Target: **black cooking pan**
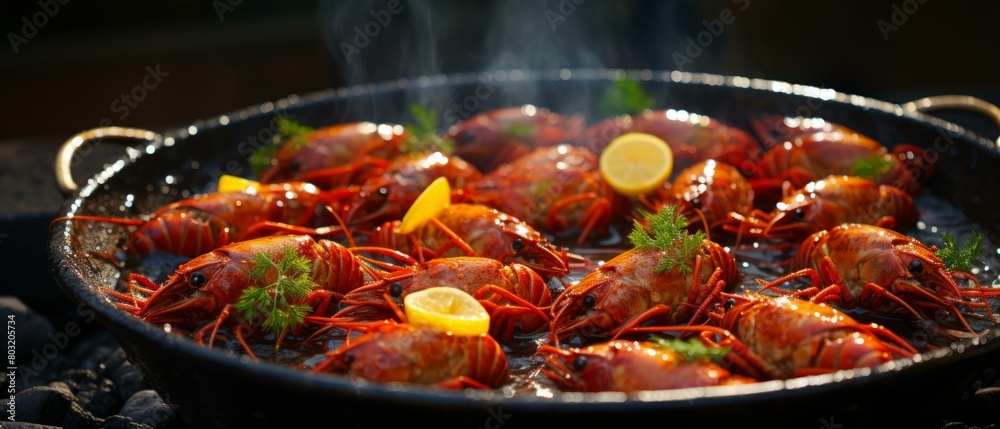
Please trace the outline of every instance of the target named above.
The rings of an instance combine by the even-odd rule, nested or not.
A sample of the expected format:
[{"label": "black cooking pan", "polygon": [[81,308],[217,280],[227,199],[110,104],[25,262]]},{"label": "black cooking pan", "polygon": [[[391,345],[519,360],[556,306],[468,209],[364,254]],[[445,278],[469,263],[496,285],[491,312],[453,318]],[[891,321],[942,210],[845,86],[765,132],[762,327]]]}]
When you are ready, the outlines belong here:
[{"label": "black cooking pan", "polygon": [[[88,222],[55,223],[50,236],[51,269],[66,294],[96,310],[97,320],[111,330],[151,385],[194,427],[215,427],[321,425],[331,427],[397,426],[424,423],[437,427],[584,427],[770,424],[783,426],[852,428],[882,424],[927,426],[934,415],[952,404],[985,364],[1000,357],[1000,328],[995,327],[974,341],[966,340],[910,360],[902,359],[878,368],[735,387],[646,392],[639,395],[554,393],[552,397],[509,397],[502,391],[451,392],[413,386],[380,385],[252,362],[205,347],[141,321],[111,305],[96,287],[115,285],[122,270],[108,255],[118,252],[127,232],[121,228]],[[674,72],[596,70],[512,71],[478,75],[435,76],[333,90],[266,103],[160,134],[120,128],[97,129],[72,138],[61,152],[56,171],[62,187],[71,193],[61,215],[90,214],[137,217],[169,202],[212,189],[220,174],[250,175],[246,156],[273,133],[273,118],[280,113],[307,124],[322,125],[354,120],[401,122],[408,118],[407,106],[416,103],[444,112],[445,124],[489,109],[530,103],[560,112],[584,112],[592,120],[601,119],[596,102],[615,79],[639,79],[660,108],[676,108],[709,115],[749,130],[749,118],[764,113],[816,116],[845,125],[884,142],[916,144],[939,153],[927,191],[947,200],[985,230],[993,243],[1000,237],[1000,205],[994,195],[1000,187],[1000,156],[995,143],[947,122],[916,112],[960,103],[1000,117],[993,107],[971,98],[936,98],[902,106],[823,89],[763,80]],[[100,136],[139,140],[123,157],[76,191],[68,167],[74,148]]]}]

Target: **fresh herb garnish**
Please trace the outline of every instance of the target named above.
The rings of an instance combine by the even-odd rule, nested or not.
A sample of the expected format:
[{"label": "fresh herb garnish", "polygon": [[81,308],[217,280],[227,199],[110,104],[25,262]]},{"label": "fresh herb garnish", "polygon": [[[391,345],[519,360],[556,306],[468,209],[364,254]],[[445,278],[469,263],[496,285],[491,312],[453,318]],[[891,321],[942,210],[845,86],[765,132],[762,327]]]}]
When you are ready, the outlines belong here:
[{"label": "fresh herb garnish", "polygon": [[696,338],[693,338],[687,341],[677,338],[669,338],[654,336],[651,339],[661,347],[678,353],[683,356],[685,361],[693,361],[698,360],[707,361],[720,364],[722,360],[731,349],[730,347],[711,347],[706,345]]},{"label": "fresh herb garnish", "polygon": [[408,106],[414,121],[403,126],[410,135],[409,139],[402,144],[402,150],[407,153],[413,154],[422,153],[430,151],[440,151],[450,155],[454,148],[454,144],[451,140],[442,138],[437,131],[438,123],[438,117],[435,111],[415,104]]},{"label": "fresh herb garnish", "polygon": [[537,130],[533,127],[527,124],[523,123],[514,123],[508,128],[507,132],[511,137],[520,138],[532,138],[537,134]]},{"label": "fresh herb garnish", "polygon": [[242,319],[252,324],[262,317],[263,328],[277,334],[279,344],[286,333],[302,323],[311,309],[309,305],[299,304],[317,285],[311,278],[311,262],[306,258],[298,255],[293,247],[284,247],[284,254],[277,264],[265,253],[257,253],[250,276],[258,286],[248,288],[242,294],[235,307]]},{"label": "fresh herb garnish", "polygon": [[537,181],[530,189],[530,193],[534,196],[535,200],[542,200],[547,194],[551,192],[552,187],[550,186],[552,179],[548,178],[542,178]]},{"label": "fresh herb garnish", "polygon": [[631,115],[636,115],[653,106],[654,102],[653,98],[647,94],[645,92],[637,81],[624,79],[616,81],[604,94],[599,104],[602,111],[606,116],[617,116],[626,114]]},{"label": "fresh herb garnish", "polygon": [[289,149],[297,150],[305,146],[307,143],[304,136],[309,133],[315,131],[315,129],[301,124],[295,120],[279,115],[274,119],[278,129],[271,142],[265,142],[249,157],[249,162],[255,173],[259,175],[272,166],[273,161],[279,150],[286,144],[290,145]]},{"label": "fresh herb garnish", "polygon": [[963,241],[964,249],[959,248],[957,242],[957,237],[946,232],[941,233],[944,244],[944,248],[938,250],[936,254],[946,265],[950,270],[966,272],[971,272],[972,268],[971,266],[974,261],[979,261],[979,254],[983,251],[981,247],[984,235],[975,231],[973,231],[970,237]]},{"label": "fresh herb garnish", "polygon": [[305,141],[301,139],[304,135],[315,131],[315,128],[305,126],[291,118],[281,116],[277,116],[276,123],[278,130],[277,140],[294,140],[296,145],[304,145]]},{"label": "fresh herb garnish", "polygon": [[881,155],[877,155],[872,157],[859,159],[852,165],[851,170],[852,175],[868,179],[875,180],[881,179],[892,169],[896,162],[893,158]]},{"label": "fresh herb garnish", "polygon": [[677,212],[676,206],[668,205],[663,207],[655,214],[640,212],[649,223],[650,234],[639,220],[634,220],[634,230],[627,236],[637,250],[651,249],[661,251],[664,256],[657,267],[656,272],[670,271],[677,267],[682,272],[692,271],[692,267],[686,263],[690,258],[694,257],[706,237],[704,232],[699,230],[692,234],[688,232],[687,228],[689,221]]}]

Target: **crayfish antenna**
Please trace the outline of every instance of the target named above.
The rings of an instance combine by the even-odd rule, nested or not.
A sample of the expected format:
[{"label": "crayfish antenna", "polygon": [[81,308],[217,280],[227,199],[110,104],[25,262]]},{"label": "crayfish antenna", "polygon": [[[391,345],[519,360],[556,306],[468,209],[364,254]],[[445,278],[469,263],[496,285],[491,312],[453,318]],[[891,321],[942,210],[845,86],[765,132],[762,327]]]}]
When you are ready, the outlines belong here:
[{"label": "crayfish antenna", "polygon": [[319,183],[328,188],[336,188],[346,186],[356,179],[356,176],[361,173],[368,167],[377,171],[383,170],[389,167],[391,163],[387,160],[368,155],[364,155],[349,163],[339,166],[305,172],[300,175],[300,180],[313,183]]},{"label": "crayfish antenna", "polygon": [[346,223],[342,216],[328,204],[322,206],[329,214],[333,216],[344,235],[349,247],[355,247],[356,245],[353,235],[355,232],[348,228]]},{"label": "crayfish antenna", "polygon": [[[383,247],[373,246],[358,246],[348,248],[358,259],[372,264],[386,271],[396,271],[400,269],[404,269],[410,266],[415,265],[419,262],[411,256],[399,251]],[[387,257],[405,265],[405,266],[396,265],[369,257],[358,255],[358,253],[370,253]]]},{"label": "crayfish antenna", "polygon": [[990,298],[1000,298],[1000,289],[988,288],[984,288],[976,277],[967,272],[961,271],[951,271],[951,276],[958,286],[962,280],[972,283],[972,287],[963,287],[959,286],[959,291],[962,297],[972,297],[981,299],[982,303],[963,302],[963,304],[973,307],[985,307],[990,321],[996,321],[996,316],[993,312],[990,302]]},{"label": "crayfish antenna", "polygon": [[[130,273],[128,276],[128,285],[129,293],[123,293],[108,287],[101,286],[97,289],[108,296],[115,298],[124,302],[115,302],[115,306],[136,316],[148,305],[149,298],[161,287],[144,276],[136,273]],[[137,293],[146,296],[140,298]]]},{"label": "crayfish antenna", "polygon": [[591,260],[585,256],[575,253],[567,251],[565,254],[568,265],[571,270],[584,269],[588,267],[592,264]]},{"label": "crayfish antenna", "polygon": [[333,329],[343,329],[347,331],[347,336],[350,337],[350,332],[355,330],[363,332],[368,332],[382,326],[399,324],[392,319],[372,320],[359,320],[353,317],[335,316],[331,317],[308,316],[304,319],[307,323],[319,325],[324,325],[308,336],[305,341],[309,342],[313,341],[322,334]]},{"label": "crayfish antenna", "polygon": [[550,316],[539,307],[527,301],[508,290],[498,286],[492,285],[486,285],[475,291],[472,295],[477,299],[481,300],[486,291],[496,293],[502,296],[533,313],[537,315],[547,322],[550,322]]},{"label": "crayfish antenna", "polygon": [[349,307],[339,311],[330,317],[325,317],[309,316],[304,319],[310,323],[325,324],[329,327],[337,327],[351,329],[369,329],[388,324],[407,323],[407,319],[405,313],[392,298],[389,292],[385,292],[382,296],[387,305],[394,315],[396,320],[389,318],[381,318],[377,320],[362,321],[358,317],[348,317],[358,307]]},{"label": "crayfish antenna", "polygon": [[610,332],[611,336],[611,340],[617,340],[623,335],[636,332],[638,327],[644,323],[662,316],[666,317],[670,315],[671,311],[670,307],[663,304],[657,304],[646,311],[633,317],[619,328],[614,329]]},{"label": "crayfish antenna", "polygon": [[696,214],[699,219],[701,224],[707,240],[711,241],[711,228],[703,211],[696,207],[692,207],[692,209]]}]

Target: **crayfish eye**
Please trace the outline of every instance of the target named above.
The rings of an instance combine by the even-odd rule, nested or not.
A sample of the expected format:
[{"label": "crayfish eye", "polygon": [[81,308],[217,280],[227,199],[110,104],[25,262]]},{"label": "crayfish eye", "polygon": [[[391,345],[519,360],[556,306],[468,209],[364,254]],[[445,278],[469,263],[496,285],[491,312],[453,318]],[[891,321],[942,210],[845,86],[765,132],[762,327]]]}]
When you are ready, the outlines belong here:
[{"label": "crayfish eye", "polygon": [[908,267],[909,272],[914,275],[918,275],[922,274],[924,270],[924,266],[920,260],[913,260]]},{"label": "crayfish eye", "polygon": [[388,196],[389,192],[388,188],[384,187],[382,187],[377,190],[377,194],[382,197],[384,197]]},{"label": "crayfish eye", "polygon": [[583,300],[582,302],[584,307],[587,308],[593,308],[596,303],[596,298],[592,295],[586,295]]},{"label": "crayfish eye", "polygon": [[583,356],[579,356],[574,360],[573,364],[573,368],[577,371],[582,371],[585,367],[587,363],[587,359]]},{"label": "crayfish eye", "polygon": [[456,137],[457,143],[460,145],[467,145],[473,143],[475,140],[477,132],[473,129],[469,129],[464,131],[465,132],[459,133]]},{"label": "crayfish eye", "polygon": [[800,220],[804,219],[805,215],[805,212],[803,208],[799,207],[798,207],[794,210],[793,214],[795,220]]},{"label": "crayfish eye", "polygon": [[402,294],[403,290],[403,286],[399,283],[395,282],[390,285],[390,295],[394,297],[398,297]]},{"label": "crayfish eye", "polygon": [[191,286],[197,288],[204,286],[207,282],[207,277],[200,271],[194,271],[189,277],[188,281]]},{"label": "crayfish eye", "polygon": [[690,201],[692,205],[692,206],[701,208],[702,203],[700,199],[696,197]]},{"label": "crayfish eye", "polygon": [[727,311],[731,309],[735,306],[736,302],[735,298],[730,298],[726,300],[724,307]]},{"label": "crayfish eye", "polygon": [[515,239],[512,243],[512,249],[514,252],[518,252],[522,251],[525,247],[525,242],[521,239]]},{"label": "crayfish eye", "polygon": [[345,354],[343,358],[343,361],[344,365],[350,366],[353,362],[354,360],[354,356],[350,354]]}]

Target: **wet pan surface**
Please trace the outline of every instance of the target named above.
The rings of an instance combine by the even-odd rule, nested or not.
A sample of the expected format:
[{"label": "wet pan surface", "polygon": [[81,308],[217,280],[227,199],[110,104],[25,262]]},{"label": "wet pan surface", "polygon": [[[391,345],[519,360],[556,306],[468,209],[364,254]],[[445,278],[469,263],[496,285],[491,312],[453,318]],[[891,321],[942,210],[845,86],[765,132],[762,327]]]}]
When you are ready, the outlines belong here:
[{"label": "wet pan surface", "polygon": [[[951,402],[984,362],[1000,358],[1000,327],[994,326],[978,339],[961,341],[911,360],[901,359],[878,368],[741,386],[644,392],[633,396],[616,393],[586,394],[553,392],[551,397],[514,395],[501,390],[454,392],[416,386],[384,385],[332,376],[318,376],[209,349],[145,323],[114,307],[96,288],[117,284],[122,268],[106,257],[121,251],[123,227],[56,223],[50,234],[51,267],[65,293],[95,309],[99,320],[117,336],[134,364],[169,403],[176,405],[183,418],[197,427],[238,427],[321,423],[330,426],[400,425],[427,422],[443,427],[531,427],[620,425],[624,422],[736,424],[764,422],[776,425],[822,427],[825,421],[858,428],[878,422],[921,422]],[[995,244],[1000,236],[1000,211],[994,194],[1000,185],[1000,154],[993,143],[952,124],[925,115],[906,113],[897,105],[829,90],[763,80],[673,72],[590,70],[528,72],[515,70],[479,75],[434,76],[295,96],[202,121],[164,135],[164,141],[130,148],[126,156],[95,177],[67,201],[61,215],[94,215],[138,217],[167,203],[211,189],[222,174],[249,176],[247,157],[276,131],[275,115],[280,114],[308,124],[328,124],[356,120],[404,122],[408,117],[407,105],[428,105],[443,113],[445,125],[486,110],[528,103],[558,112],[585,113],[591,122],[601,118],[597,101],[614,79],[637,78],[656,101],[655,108],[676,109],[707,115],[748,130],[751,117],[765,113],[820,117],[847,126],[883,142],[906,142],[935,152],[934,174],[925,193],[959,211]]]}]

